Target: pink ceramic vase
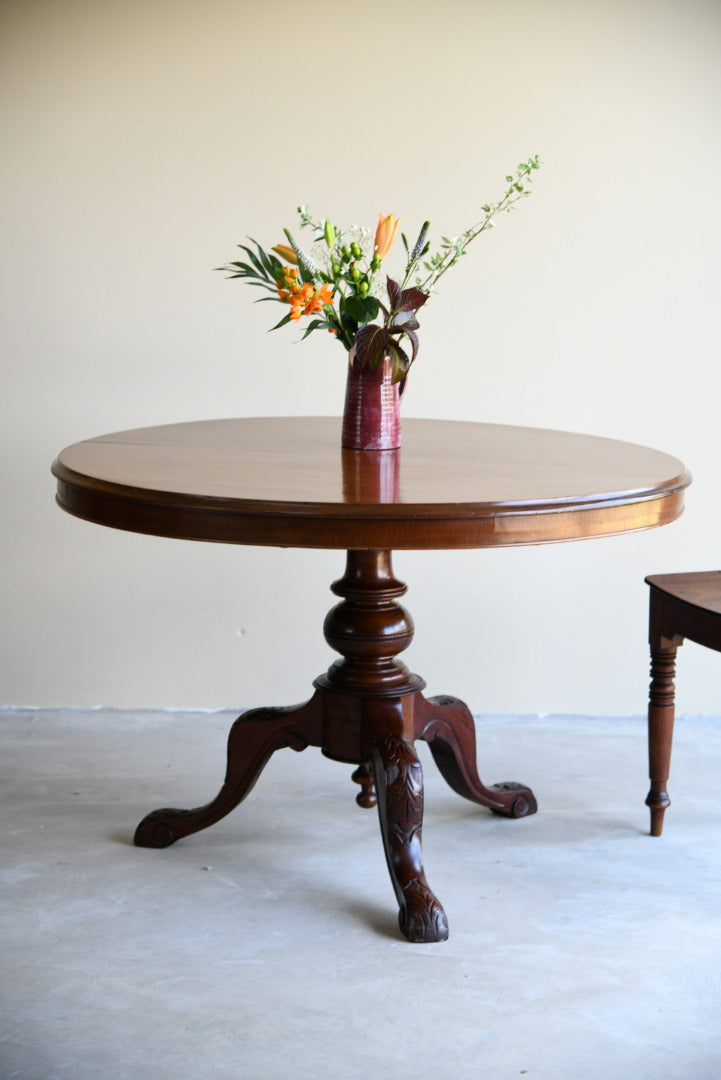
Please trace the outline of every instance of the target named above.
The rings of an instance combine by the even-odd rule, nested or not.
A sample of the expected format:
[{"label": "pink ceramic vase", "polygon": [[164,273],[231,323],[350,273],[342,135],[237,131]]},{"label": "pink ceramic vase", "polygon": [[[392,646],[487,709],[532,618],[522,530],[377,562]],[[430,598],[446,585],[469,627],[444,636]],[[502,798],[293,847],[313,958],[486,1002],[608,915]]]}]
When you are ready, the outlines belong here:
[{"label": "pink ceramic vase", "polygon": [[350,349],[342,430],[342,446],[349,449],[364,450],[386,450],[397,449],[401,444],[400,402],[399,385],[392,382],[391,363],[386,357],[375,369],[355,363],[355,349]]}]

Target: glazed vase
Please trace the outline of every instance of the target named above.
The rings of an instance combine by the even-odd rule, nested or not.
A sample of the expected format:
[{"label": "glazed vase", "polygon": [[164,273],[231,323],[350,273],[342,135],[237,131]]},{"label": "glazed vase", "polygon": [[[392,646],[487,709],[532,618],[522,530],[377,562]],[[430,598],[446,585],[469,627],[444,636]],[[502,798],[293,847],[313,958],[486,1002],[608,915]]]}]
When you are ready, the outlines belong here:
[{"label": "glazed vase", "polygon": [[355,359],[355,349],[351,349],[349,356],[342,430],[342,445],[345,449],[378,451],[398,449],[401,443],[400,400],[399,383],[392,383],[392,372],[390,360],[386,358],[375,368],[357,363]]}]

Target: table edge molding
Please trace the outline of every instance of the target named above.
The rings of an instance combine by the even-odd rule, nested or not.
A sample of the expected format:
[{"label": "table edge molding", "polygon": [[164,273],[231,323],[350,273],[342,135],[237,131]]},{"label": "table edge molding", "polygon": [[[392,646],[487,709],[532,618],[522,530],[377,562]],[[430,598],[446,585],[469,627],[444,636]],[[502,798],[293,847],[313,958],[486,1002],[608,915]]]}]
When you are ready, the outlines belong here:
[{"label": "table edge molding", "polygon": [[[122,530],[181,539],[265,546],[363,549],[374,548],[430,550],[454,547],[476,548],[541,544],[598,537],[648,529],[672,522],[684,511],[684,489],[691,480],[688,472],[659,490],[569,502],[521,504],[468,504],[427,507],[408,504],[374,505],[372,512],[364,514],[362,506],[351,504],[270,503],[252,500],[211,499],[126,487],[78,475],[56,460],[51,468],[58,481],[56,500],[60,507],[76,517]],[[328,529],[334,533],[330,543]]]}]

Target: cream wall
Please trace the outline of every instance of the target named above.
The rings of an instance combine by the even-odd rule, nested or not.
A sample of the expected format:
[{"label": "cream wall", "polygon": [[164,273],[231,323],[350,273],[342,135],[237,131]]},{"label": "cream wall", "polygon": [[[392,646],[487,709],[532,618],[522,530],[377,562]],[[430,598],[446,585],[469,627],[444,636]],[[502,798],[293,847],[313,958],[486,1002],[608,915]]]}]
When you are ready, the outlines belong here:
[{"label": "cream wall", "polygon": [[[649,0],[379,3],[190,0],[6,0],[0,9],[2,141],[2,626],[0,704],[129,706],[238,706],[299,701],[333,656],[320,635],[332,579],[342,572],[342,553],[221,547],[124,534],[82,523],[54,508],[50,462],[62,445],[105,431],[207,416],[338,413],[345,379],[340,349],[324,337],[296,346],[292,332],[265,333],[274,308],[251,306],[252,292],[211,272],[247,233],[274,243],[300,201],[341,221],[374,222],[379,209],[399,213],[410,233],[428,215],[437,234],[462,231],[484,201],[501,194],[505,172],[533,152],[545,160],[532,198],[477,245],[423,314],[422,346],[404,404],[405,414],[558,427],[637,441],[680,455],[695,473],[684,519],[670,527],[634,536],[524,550],[397,554],[395,561],[418,631],[407,661],[428,678],[431,692],[456,692],[478,712],[643,712],[647,685],[645,573],[718,566],[719,411],[718,405],[721,71],[721,6],[714,0]],[[682,654],[682,710],[721,712],[719,660],[688,644]]]}]

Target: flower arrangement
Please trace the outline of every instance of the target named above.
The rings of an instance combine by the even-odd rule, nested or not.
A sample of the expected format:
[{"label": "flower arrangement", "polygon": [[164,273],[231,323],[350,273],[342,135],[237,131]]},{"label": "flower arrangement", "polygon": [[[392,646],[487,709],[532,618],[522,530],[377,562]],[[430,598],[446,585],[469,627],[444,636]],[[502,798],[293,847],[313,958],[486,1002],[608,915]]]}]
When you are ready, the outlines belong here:
[{"label": "flower arrangement", "polygon": [[428,300],[440,278],[465,254],[469,245],[478,235],[494,227],[496,215],[509,211],[529,194],[534,172],[541,166],[537,155],[517,167],[514,175],[506,176],[507,190],[498,202],[484,204],[481,219],[458,237],[443,237],[437,250],[431,254],[428,236],[430,223],[425,221],[412,247],[401,232],[407,262],[400,281],[386,275],[384,291],[378,279],[385,260],[395,240],[400,220],[392,214],[380,215],[372,242],[370,231],[354,226],[344,230],[327,219],[315,220],[305,205],[298,208],[300,228],[312,230],[313,240],[307,248],[300,245],[287,227],[284,231],[288,244],[277,244],[268,252],[250,237],[252,246],[238,244],[248,260],[233,262],[218,268],[270,293],[260,299],[280,302],[289,308],[273,329],[310,317],[302,338],[320,329],[334,334],[346,350],[355,349],[355,362],[375,369],[386,356],[390,362],[393,382],[403,382],[418,352],[418,311]]}]

